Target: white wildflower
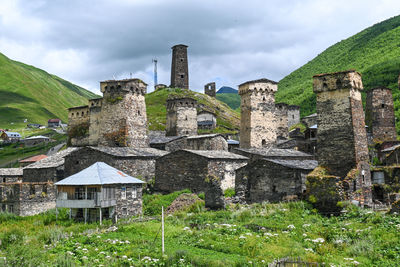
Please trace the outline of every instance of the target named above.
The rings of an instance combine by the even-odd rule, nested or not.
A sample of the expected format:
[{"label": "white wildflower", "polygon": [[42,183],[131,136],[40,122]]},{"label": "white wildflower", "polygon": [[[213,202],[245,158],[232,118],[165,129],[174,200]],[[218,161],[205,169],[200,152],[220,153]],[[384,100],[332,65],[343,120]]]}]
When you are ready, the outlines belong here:
[{"label": "white wildflower", "polygon": [[288,225],[287,228],[290,229],[295,229],[295,226],[291,224],[292,225]]},{"label": "white wildflower", "polygon": [[322,238],[315,238],[317,239],[313,239],[312,242],[317,243],[322,243],[326,241]]},{"label": "white wildflower", "polygon": [[360,263],[357,261],[356,261],[351,262],[355,265],[359,265]]},{"label": "white wildflower", "polygon": [[127,256],[125,255],[122,256],[123,259],[127,259]]},{"label": "white wildflower", "polygon": [[305,233],[301,234],[304,236],[302,237],[307,237],[307,234]]},{"label": "white wildflower", "polygon": [[240,235],[239,239],[246,239],[246,237],[242,235]]},{"label": "white wildflower", "polygon": [[344,260],[351,261],[355,260],[352,258],[344,258]]},{"label": "white wildflower", "polygon": [[89,258],[87,256],[83,256],[82,259],[87,260]]},{"label": "white wildflower", "polygon": [[311,226],[311,224],[303,224],[303,227],[307,227]]},{"label": "white wildflower", "polygon": [[311,248],[305,248],[306,251],[313,252],[313,249]]},{"label": "white wildflower", "polygon": [[252,233],[245,233],[246,235],[251,236],[252,236]]}]

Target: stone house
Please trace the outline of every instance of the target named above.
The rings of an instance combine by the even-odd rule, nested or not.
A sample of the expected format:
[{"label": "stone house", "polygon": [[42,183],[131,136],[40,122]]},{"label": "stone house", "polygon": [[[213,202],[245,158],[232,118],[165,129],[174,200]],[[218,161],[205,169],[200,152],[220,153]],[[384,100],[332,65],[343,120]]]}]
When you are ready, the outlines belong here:
[{"label": "stone house", "polygon": [[211,178],[219,178],[222,189],[234,188],[235,178],[235,171],[239,168],[247,164],[248,158],[243,156],[225,151],[188,150],[179,150],[158,158],[156,164],[155,189],[164,193],[168,193],[189,188],[194,192],[204,192],[206,185],[205,180]]},{"label": "stone house", "polygon": [[276,126],[277,124],[276,131],[276,135],[278,140],[286,139],[289,137],[288,124],[288,105],[285,103],[277,103],[275,104],[275,108]]},{"label": "stone house", "polygon": [[21,144],[22,143],[27,147],[36,146],[34,145],[42,144],[46,144],[50,142],[51,141],[49,137],[45,136],[33,136],[21,140]]},{"label": "stone house", "polygon": [[298,124],[300,121],[300,107],[296,105],[289,105],[288,108],[288,115],[287,113],[288,128],[289,128],[294,125]]},{"label": "stone house", "polygon": [[75,151],[65,157],[65,175],[69,176],[79,172],[97,162],[103,162],[113,167],[121,170],[131,176],[140,178],[148,182],[155,177],[155,165],[156,159],[169,153],[168,152],[152,148],[113,147],[98,147],[85,147]]},{"label": "stone house", "polygon": [[70,208],[70,217],[87,222],[99,220],[101,224],[103,218],[123,218],[141,214],[142,212],[142,185],[144,182],[106,164],[102,162],[98,162],[83,170],[56,183],[57,191],[56,208]]},{"label": "stone house", "polygon": [[177,139],[186,138],[183,136],[165,136],[165,132],[162,132],[154,134],[155,131],[150,131],[149,137],[150,141],[150,147],[153,148],[161,150],[166,150],[166,148],[167,144]]},{"label": "stone house", "polygon": [[19,161],[21,167],[25,167],[26,166],[37,162],[43,159],[47,158],[47,156],[42,154],[43,155],[38,155],[27,158],[24,159]]},{"label": "stone house", "polygon": [[215,113],[205,110],[204,110],[197,113],[197,121],[198,129],[209,130],[215,129],[216,127],[217,122]]},{"label": "stone house", "polygon": [[278,202],[288,199],[295,199],[300,198],[306,189],[306,175],[319,165],[316,160],[270,159],[263,158],[254,161],[236,171],[235,186],[235,190],[237,195],[242,197],[248,203],[265,202],[263,201]]},{"label": "stone house", "polygon": [[166,105],[167,112],[166,117],[166,136],[184,136],[197,135],[197,102],[195,99],[188,97],[181,97],[179,98],[168,98]]},{"label": "stone house", "polygon": [[172,140],[164,145],[166,150],[171,152],[184,149],[193,150],[221,150],[228,151],[228,146],[227,142],[224,137],[220,134],[207,134],[203,135],[199,135],[189,136]]},{"label": "stone house", "polygon": [[10,143],[19,142],[21,138],[21,135],[17,132],[13,132],[5,131],[1,133],[0,137],[4,142],[5,143]]},{"label": "stone house", "polygon": [[54,128],[61,127],[62,121],[60,119],[56,118],[54,119],[49,119],[48,122],[48,128]]},{"label": "stone house", "polygon": [[313,125],[317,124],[317,113],[313,113],[313,114],[306,116],[301,119],[301,123],[302,123],[308,127],[312,126]]},{"label": "stone house", "polygon": [[21,184],[23,175],[23,168],[1,168],[0,171],[0,212],[4,212],[15,213],[18,211],[18,206],[16,205],[18,200],[16,195],[18,188],[19,190],[18,184]]}]

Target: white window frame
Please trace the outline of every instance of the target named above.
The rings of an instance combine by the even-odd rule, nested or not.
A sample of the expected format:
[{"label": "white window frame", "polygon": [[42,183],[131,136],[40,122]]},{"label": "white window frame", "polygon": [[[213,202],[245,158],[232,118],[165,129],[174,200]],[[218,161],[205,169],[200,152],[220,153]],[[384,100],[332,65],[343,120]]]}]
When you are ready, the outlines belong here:
[{"label": "white window frame", "polygon": [[137,198],[137,188],[138,187],[134,186],[132,188],[132,198],[135,199]]},{"label": "white window frame", "polygon": [[124,187],[121,187],[121,199],[126,199],[126,188],[127,190],[126,186],[122,186]]}]

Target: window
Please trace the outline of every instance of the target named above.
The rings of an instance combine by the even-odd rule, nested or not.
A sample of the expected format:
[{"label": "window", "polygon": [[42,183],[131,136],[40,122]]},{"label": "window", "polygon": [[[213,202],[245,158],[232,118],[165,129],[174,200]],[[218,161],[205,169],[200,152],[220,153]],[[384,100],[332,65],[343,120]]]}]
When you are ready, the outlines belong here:
[{"label": "window", "polygon": [[127,208],[123,208],[122,210],[122,214],[126,216],[127,214],[128,216]]},{"label": "window", "polygon": [[132,198],[135,199],[137,198],[137,189],[134,185],[132,188]]},{"label": "window", "polygon": [[4,203],[2,206],[2,211],[5,212],[6,210],[6,205]]},{"label": "window", "polygon": [[385,106],[385,104],[381,104],[381,108],[384,108]]},{"label": "window", "polygon": [[122,187],[121,190],[121,199],[126,199],[126,187]]},{"label": "window", "polygon": [[276,190],[276,185],[273,185],[272,188],[272,192],[274,193],[278,192]]},{"label": "window", "polygon": [[42,193],[47,194],[47,185],[43,185],[42,189]]},{"label": "window", "polygon": [[85,189],[82,187],[76,187],[75,190],[75,199],[85,199]]},{"label": "window", "polygon": [[294,115],[292,115],[292,119],[294,119]]},{"label": "window", "polygon": [[266,140],[264,138],[262,141],[262,146],[266,145]]},{"label": "window", "polygon": [[180,75],[181,78],[184,78],[184,75]]},{"label": "window", "polygon": [[30,195],[35,195],[35,186],[34,185],[30,185]]},{"label": "window", "polygon": [[9,205],[9,212],[12,213],[14,212],[13,205]]},{"label": "window", "polygon": [[355,192],[357,188],[356,185],[356,179],[354,179],[353,182],[353,192]]}]

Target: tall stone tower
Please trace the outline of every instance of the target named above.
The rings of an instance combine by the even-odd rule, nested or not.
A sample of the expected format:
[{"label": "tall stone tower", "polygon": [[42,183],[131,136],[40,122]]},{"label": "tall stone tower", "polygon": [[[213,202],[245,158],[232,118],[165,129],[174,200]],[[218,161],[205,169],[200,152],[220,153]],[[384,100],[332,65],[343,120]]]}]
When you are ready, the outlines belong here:
[{"label": "tall stone tower", "polygon": [[272,144],[276,142],[277,134],[276,136],[277,124],[275,114],[275,93],[278,87],[278,83],[267,79],[258,79],[260,80],[249,81],[239,85],[239,94],[241,97],[241,113],[240,136],[240,147],[245,148],[258,148]]},{"label": "tall stone tower", "polygon": [[284,103],[277,103],[275,106],[275,113],[277,125],[277,130],[276,134],[278,139],[286,139],[289,137],[288,128],[288,105]]},{"label": "tall stone tower", "polygon": [[288,108],[288,128],[289,128],[294,125],[300,123],[300,107],[296,105],[289,105]]},{"label": "tall stone tower", "polygon": [[205,94],[210,96],[212,97],[216,97],[216,86],[215,82],[209,82],[211,83],[207,83],[204,87],[204,92]]},{"label": "tall stone tower", "polygon": [[345,177],[349,171],[357,166],[361,163],[368,163],[369,159],[368,154],[368,148],[361,94],[363,88],[361,76],[358,72],[351,70],[341,72],[317,75],[313,77],[313,89],[317,96],[317,112],[318,130],[317,141],[318,151],[317,153],[319,164],[330,169],[332,175]]},{"label": "tall stone tower", "polygon": [[371,133],[374,141],[397,141],[397,135],[395,125],[395,118],[393,100],[391,89],[383,87],[379,87],[370,90],[367,92],[366,111],[366,123],[367,123],[369,132]]},{"label": "tall stone tower", "polygon": [[178,88],[189,89],[189,78],[188,65],[187,48],[188,46],[181,44],[172,47],[172,55],[171,78],[171,83],[170,87],[174,88]]},{"label": "tall stone tower", "polygon": [[166,130],[166,136],[182,136],[197,135],[197,101],[194,99],[188,97],[186,98],[175,98],[167,99],[167,107]]},{"label": "tall stone tower", "polygon": [[105,81],[100,83],[101,91],[103,94],[103,99],[102,104],[99,137],[99,145],[108,146],[148,147],[149,142],[147,132],[147,120],[145,100],[145,96],[148,85],[139,79],[126,79],[124,80],[113,80]]}]

